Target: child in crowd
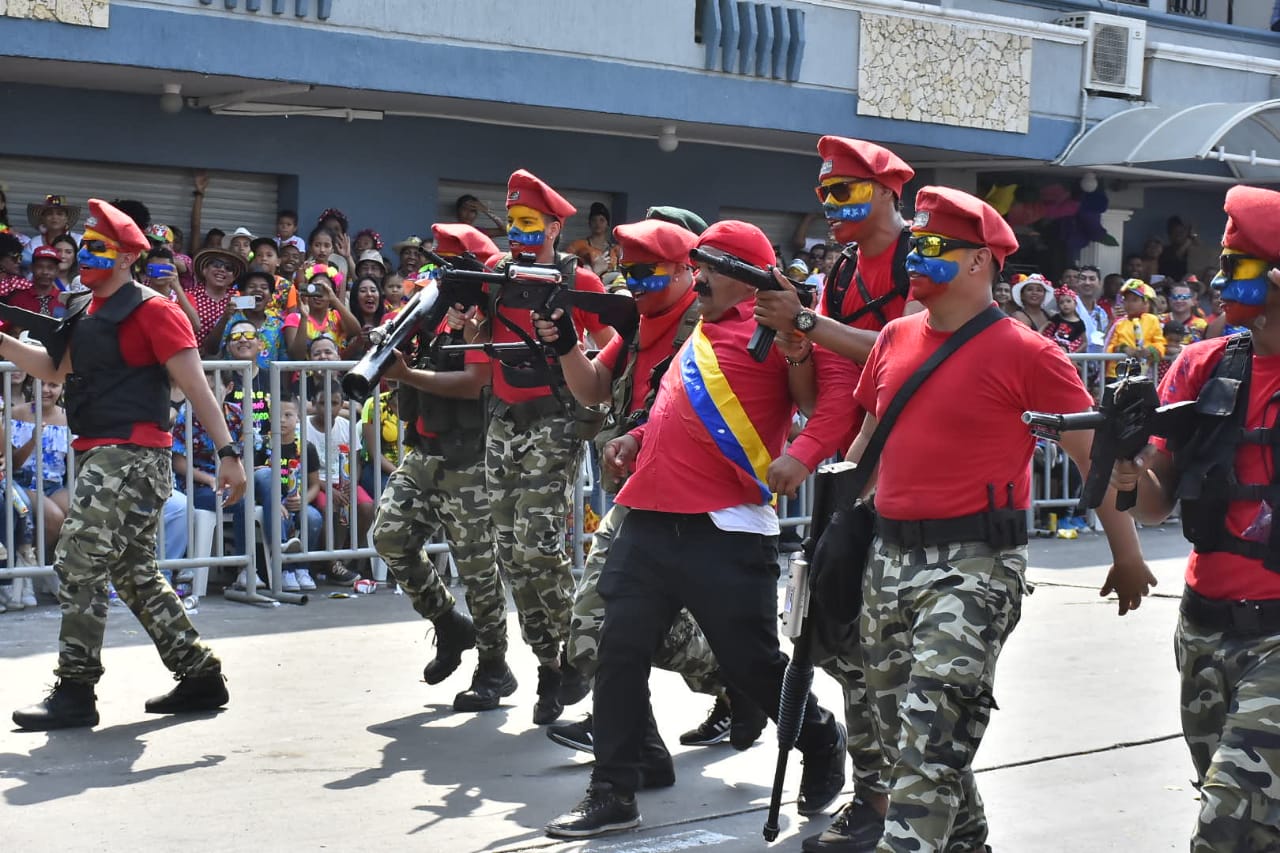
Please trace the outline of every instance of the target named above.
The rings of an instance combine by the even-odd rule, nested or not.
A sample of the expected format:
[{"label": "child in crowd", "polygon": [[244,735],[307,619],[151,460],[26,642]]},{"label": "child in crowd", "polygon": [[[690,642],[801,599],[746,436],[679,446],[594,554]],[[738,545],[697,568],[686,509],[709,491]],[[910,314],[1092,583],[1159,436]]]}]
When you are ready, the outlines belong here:
[{"label": "child in crowd", "polygon": [[398,311],[405,301],[404,277],[397,273],[391,273],[382,281],[382,292],[387,312]]},{"label": "child in crowd", "polygon": [[[301,414],[298,399],[288,395],[277,403],[280,421],[281,443],[282,513],[286,528],[285,535],[304,538],[308,552],[318,550],[324,523],[320,510],[314,505],[320,492],[321,461],[315,447],[310,441],[306,442],[305,461],[302,457],[300,431]],[[284,584],[287,590],[287,574],[292,574],[299,588],[314,589],[315,585],[308,564],[286,564]],[[305,531],[303,518],[305,509]]]},{"label": "child in crowd", "polygon": [[[1165,352],[1166,342],[1161,321],[1151,312],[1155,299],[1155,291],[1150,285],[1138,279],[1129,279],[1121,287],[1119,297],[1122,303],[1123,315],[1113,323],[1106,345],[1106,352],[1113,353],[1119,352],[1143,360],[1146,364],[1149,376],[1154,378],[1157,374],[1157,367]],[[1113,379],[1116,375],[1116,362],[1108,362],[1107,376]]]},{"label": "child in crowd", "polygon": [[[14,481],[26,491],[29,506],[34,507],[37,502],[42,502],[45,553],[43,562],[51,565],[53,550],[69,508],[70,496],[67,479],[67,459],[72,438],[65,411],[61,405],[62,383],[49,381],[41,384],[39,402],[30,400],[30,379],[25,390],[29,401],[12,409],[12,429]],[[40,464],[41,494],[37,495],[37,456]],[[35,428],[37,408],[42,422],[39,437]]]},{"label": "child in crowd", "polygon": [[293,246],[300,253],[304,253],[306,249],[305,243],[301,237],[297,235],[298,223],[298,215],[296,211],[288,209],[278,211],[276,223],[276,235],[275,242],[283,249],[287,245]]},{"label": "child in crowd", "polygon": [[[334,535],[330,548],[346,540],[349,523],[347,515],[354,495],[357,510],[358,536],[363,537],[369,529],[376,509],[373,500],[364,488],[351,482],[350,473],[351,425],[347,416],[344,396],[338,381],[332,379],[322,385],[312,401],[312,412],[306,422],[306,440],[315,446],[320,462],[319,470],[321,483],[326,487],[319,490],[314,499],[315,507],[326,514],[326,527],[332,519]],[[348,585],[359,579],[360,575],[341,562],[336,562],[329,568],[329,580],[340,585]],[[328,493],[332,494],[333,506],[329,505]]]},{"label": "child in crowd", "polygon": [[[16,559],[20,549],[28,548],[33,539],[30,503],[25,492],[12,484],[6,475],[4,454],[0,452],[0,566],[19,565],[20,561]],[[33,580],[24,578],[9,580],[0,580],[0,613],[23,610],[27,607],[37,606]],[[9,540],[9,525],[11,519],[13,539]],[[7,443],[10,439],[7,431],[3,438]],[[0,414],[4,407],[0,401]]]},{"label": "child in crowd", "polygon": [[[394,472],[400,461],[401,443],[404,433],[404,424],[398,416],[397,391],[393,388],[378,395],[380,411],[380,430],[374,419],[375,398],[371,395],[365,402],[361,411],[360,425],[361,431],[360,458],[361,462],[360,483],[371,495],[380,496],[390,474]],[[380,431],[380,458],[374,461],[375,438]]]}]

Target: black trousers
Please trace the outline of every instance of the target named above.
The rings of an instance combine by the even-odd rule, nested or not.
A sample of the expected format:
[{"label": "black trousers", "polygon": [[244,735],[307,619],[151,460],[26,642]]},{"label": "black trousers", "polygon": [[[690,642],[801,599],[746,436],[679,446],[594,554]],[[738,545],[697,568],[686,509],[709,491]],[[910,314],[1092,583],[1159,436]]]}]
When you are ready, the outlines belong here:
[{"label": "black trousers", "polygon": [[[680,608],[686,607],[704,632],[726,678],[775,718],[787,656],[780,650],[777,632],[777,538],[756,534],[723,532],[707,516],[632,510],[626,518],[613,543],[597,589],[606,603],[594,695],[594,781],[608,783],[621,792],[632,793],[639,787],[641,746],[648,716],[650,661]],[[835,719],[809,695],[798,745],[802,751],[828,748],[836,738]]]}]

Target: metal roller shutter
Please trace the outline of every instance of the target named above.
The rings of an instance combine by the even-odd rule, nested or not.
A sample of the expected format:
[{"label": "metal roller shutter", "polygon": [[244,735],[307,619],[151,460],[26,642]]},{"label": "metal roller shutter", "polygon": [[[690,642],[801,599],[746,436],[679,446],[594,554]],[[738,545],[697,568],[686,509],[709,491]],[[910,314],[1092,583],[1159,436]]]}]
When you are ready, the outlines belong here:
[{"label": "metal roller shutter", "polygon": [[[42,201],[47,194],[65,195],[69,202],[81,206],[81,219],[73,230],[82,231],[88,198],[114,199],[118,198],[137,199],[148,206],[153,221],[176,226],[189,231],[194,188],[193,169],[0,156],[0,179],[7,187],[7,201],[12,227],[28,235],[34,233],[26,218],[26,204]],[[272,175],[209,170],[209,184],[202,211],[201,228],[206,231],[216,226],[229,234],[237,227],[244,226],[257,235],[275,233],[275,219],[278,208],[278,176]]]},{"label": "metal roller shutter", "polygon": [[[466,193],[475,196],[500,220],[498,225],[481,214],[475,225],[490,235],[505,235],[506,185],[464,183],[455,181],[440,181],[438,190],[439,208],[436,222],[452,222],[456,219],[454,206],[457,199]],[[588,235],[587,216],[591,204],[598,202],[604,204],[614,215],[614,196],[608,193],[583,190],[567,190],[555,187],[579,212],[566,221],[561,240],[562,248],[572,242]],[[495,238],[500,248],[506,249],[506,242]]]},{"label": "metal roller shutter", "polygon": [[[790,245],[793,235],[803,218],[802,214],[791,212],[733,208],[721,208],[720,215],[721,219],[737,219],[755,224],[767,235],[772,243],[782,247],[785,260],[790,260],[792,252]],[[806,237],[813,239],[826,240],[828,236],[828,226],[823,218],[816,218],[811,224]]]}]

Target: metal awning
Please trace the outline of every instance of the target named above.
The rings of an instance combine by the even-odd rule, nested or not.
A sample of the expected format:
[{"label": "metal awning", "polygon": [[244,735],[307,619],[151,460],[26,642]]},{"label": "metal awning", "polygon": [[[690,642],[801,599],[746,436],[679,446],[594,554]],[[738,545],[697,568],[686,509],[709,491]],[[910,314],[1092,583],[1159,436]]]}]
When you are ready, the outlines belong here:
[{"label": "metal awning", "polygon": [[[1225,178],[1254,183],[1280,183],[1280,100],[1245,103],[1212,103],[1186,107],[1146,106],[1126,110],[1101,121],[1073,143],[1058,160],[1058,165],[1148,174],[1156,170],[1170,174],[1180,173],[1190,179],[1221,180]],[[1204,168],[1215,163],[1221,165],[1215,169]]]}]

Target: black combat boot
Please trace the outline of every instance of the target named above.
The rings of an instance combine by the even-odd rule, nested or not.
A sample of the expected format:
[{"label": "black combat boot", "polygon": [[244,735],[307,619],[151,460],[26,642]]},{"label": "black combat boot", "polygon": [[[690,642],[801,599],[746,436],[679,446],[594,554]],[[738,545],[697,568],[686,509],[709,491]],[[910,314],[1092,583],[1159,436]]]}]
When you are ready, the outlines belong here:
[{"label": "black combat boot", "polygon": [[426,683],[433,685],[441,682],[451,675],[460,665],[462,653],[476,646],[476,633],[472,619],[455,606],[434,620],[436,649],[436,656],[424,667],[423,676]]},{"label": "black combat boot", "polygon": [[454,702],[454,710],[462,712],[495,710],[499,705],[500,699],[509,696],[515,692],[518,686],[518,682],[503,658],[485,658],[481,657],[477,665],[470,688],[456,695]]},{"label": "black combat boot", "polygon": [[563,706],[559,698],[559,693],[562,682],[562,673],[557,669],[547,664],[543,664],[538,667],[538,686],[537,691],[538,699],[535,705],[533,715],[533,721],[535,725],[549,725],[558,720],[563,710]]},{"label": "black combat boot", "polygon": [[642,789],[653,789],[670,787],[675,784],[675,773],[671,756],[659,732],[651,707],[650,707],[641,748],[641,780],[640,784]]},{"label": "black combat boot", "polygon": [[56,683],[42,702],[14,712],[11,718],[19,728],[29,731],[43,731],[59,729],[96,726],[99,722],[93,683],[62,680]]},{"label": "black combat boot", "polygon": [[561,680],[557,698],[563,707],[571,706],[583,700],[591,690],[591,682],[567,661],[567,652],[563,651],[560,656]]},{"label": "black combat boot", "polygon": [[219,671],[200,675],[191,675],[179,678],[177,686],[166,694],[148,699],[144,705],[144,709],[147,713],[158,714],[180,714],[213,711],[225,706],[229,699],[224,676]]}]

